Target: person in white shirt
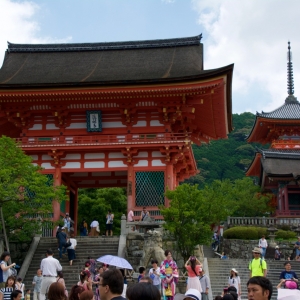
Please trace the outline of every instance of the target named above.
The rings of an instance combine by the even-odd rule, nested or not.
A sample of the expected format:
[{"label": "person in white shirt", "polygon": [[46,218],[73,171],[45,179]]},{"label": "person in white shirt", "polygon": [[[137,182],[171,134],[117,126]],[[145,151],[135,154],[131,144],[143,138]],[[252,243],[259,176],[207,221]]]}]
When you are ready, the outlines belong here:
[{"label": "person in white shirt", "polygon": [[60,263],[57,259],[53,258],[53,252],[51,249],[47,249],[46,254],[47,257],[42,260],[41,263],[40,269],[42,270],[43,278],[41,285],[40,298],[40,300],[45,300],[45,296],[48,291],[50,285],[54,282],[56,282],[57,272],[62,270],[62,267]]},{"label": "person in white shirt", "polygon": [[108,214],[106,216],[106,236],[112,236],[113,234],[113,224],[114,214],[109,210],[108,209]]},{"label": "person in white shirt", "polygon": [[69,240],[71,244],[72,245],[67,248],[68,257],[70,266],[72,266],[73,261],[76,257],[75,249],[76,249],[77,244],[77,240],[75,239],[73,234],[72,234],[70,239]]},{"label": "person in white shirt", "polygon": [[152,259],[151,261],[152,267],[149,271],[149,277],[152,279],[153,283],[153,284],[159,291],[161,294],[161,286],[160,271],[160,267],[158,267],[158,261],[156,259]]},{"label": "person in white shirt", "polygon": [[265,258],[266,250],[268,246],[267,239],[266,241],[264,234],[260,240],[259,238],[259,248],[261,248],[261,254],[263,260]]},{"label": "person in white shirt", "polygon": [[99,229],[99,222],[97,220],[93,220],[91,224],[90,225],[91,229],[90,236],[98,236],[99,234],[98,230],[97,232],[97,226]]}]

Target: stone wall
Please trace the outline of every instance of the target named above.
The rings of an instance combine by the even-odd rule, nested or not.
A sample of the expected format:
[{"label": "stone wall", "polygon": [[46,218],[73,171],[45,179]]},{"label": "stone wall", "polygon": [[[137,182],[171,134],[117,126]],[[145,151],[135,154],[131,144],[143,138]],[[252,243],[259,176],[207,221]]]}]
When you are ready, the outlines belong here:
[{"label": "stone wall", "polygon": [[[220,246],[221,252],[225,252],[230,258],[235,258],[252,259],[252,253],[253,248],[258,246],[258,240],[245,240],[227,239],[223,239]],[[286,242],[282,241],[277,243],[285,259],[293,253],[294,247],[294,243]],[[268,246],[266,254],[266,258],[270,259],[274,258],[275,250],[274,246]]]}]

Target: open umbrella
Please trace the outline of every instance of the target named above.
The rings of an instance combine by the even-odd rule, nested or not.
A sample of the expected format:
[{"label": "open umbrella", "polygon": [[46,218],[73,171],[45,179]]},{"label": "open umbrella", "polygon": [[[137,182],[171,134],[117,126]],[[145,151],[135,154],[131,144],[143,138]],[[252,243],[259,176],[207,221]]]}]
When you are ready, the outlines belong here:
[{"label": "open umbrella", "polygon": [[278,300],[299,300],[300,298],[300,291],[296,289],[278,289]]},{"label": "open umbrella", "polygon": [[99,262],[114,266],[125,269],[133,269],[133,268],[127,260],[123,258],[117,256],[109,255],[105,255],[103,256],[98,258],[97,261],[99,261]]}]

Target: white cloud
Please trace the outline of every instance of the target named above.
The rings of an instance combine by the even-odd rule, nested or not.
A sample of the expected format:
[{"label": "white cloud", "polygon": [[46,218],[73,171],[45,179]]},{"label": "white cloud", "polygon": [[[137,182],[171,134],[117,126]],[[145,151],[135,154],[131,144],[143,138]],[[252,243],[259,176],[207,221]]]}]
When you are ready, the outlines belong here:
[{"label": "white cloud", "polygon": [[[233,96],[233,108],[242,107],[251,107],[251,111],[270,111],[282,105],[287,96],[286,69],[287,64],[286,56],[288,39],[291,43],[292,51],[295,55],[293,60],[295,84],[295,96],[300,95],[300,43],[298,31],[300,24],[298,13],[300,9],[300,2],[296,0],[291,0],[287,2],[279,0],[235,0],[213,0],[193,0],[194,9],[199,13],[198,21],[205,29],[203,41],[205,48],[205,55],[204,60],[206,69],[215,68],[234,63]],[[241,103],[244,98],[234,99],[235,92],[239,95],[248,95],[253,93],[253,104]],[[265,95],[255,94],[253,90],[265,90],[269,96],[268,102],[264,102]]]},{"label": "white cloud", "polygon": [[39,37],[39,25],[34,19],[40,8],[37,4],[29,1],[23,1],[1,0],[0,3],[0,67],[2,64],[2,59],[7,48],[7,41],[14,43],[55,43],[71,41],[72,37],[68,37],[64,39],[60,40],[54,39],[50,37]]}]

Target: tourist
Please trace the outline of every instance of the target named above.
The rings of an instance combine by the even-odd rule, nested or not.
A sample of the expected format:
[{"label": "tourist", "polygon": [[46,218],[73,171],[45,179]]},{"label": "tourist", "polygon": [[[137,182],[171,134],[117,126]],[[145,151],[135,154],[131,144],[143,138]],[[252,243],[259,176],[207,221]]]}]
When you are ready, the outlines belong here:
[{"label": "tourist", "polygon": [[209,299],[208,296],[210,285],[210,280],[208,276],[205,273],[203,269],[201,269],[199,273],[199,278],[201,286],[202,292],[201,291],[202,300],[207,300]]},{"label": "tourist", "polygon": [[266,250],[268,246],[267,240],[266,240],[264,235],[263,234],[260,240],[259,238],[259,249],[260,247],[262,251],[261,252],[262,259],[264,259],[265,258]]},{"label": "tourist", "polygon": [[95,280],[96,270],[97,272],[96,261],[94,259],[89,256],[88,257],[88,261],[90,265],[89,268],[89,270],[91,274],[92,278],[92,280]]},{"label": "tourist", "polygon": [[160,270],[162,281],[162,293],[165,298],[167,296],[169,300],[173,300],[173,298],[175,294],[176,289],[176,285],[178,281],[178,268],[176,262],[172,259],[172,255],[170,250],[165,250],[165,253],[166,259],[161,263]]},{"label": "tourist", "polygon": [[69,297],[69,300],[79,300],[79,296],[85,291],[83,287],[81,286],[75,285],[73,286],[72,286]]},{"label": "tourist", "polygon": [[31,299],[30,294],[31,294],[31,290],[30,289],[26,289],[25,294],[25,300],[30,300]]},{"label": "tourist", "polygon": [[200,292],[196,289],[191,289],[187,290],[185,294],[176,294],[174,298],[174,300],[201,300],[201,296]]},{"label": "tourist", "polygon": [[83,292],[80,294],[80,300],[94,300],[94,295],[92,291],[88,290]]},{"label": "tourist", "polygon": [[68,292],[66,288],[65,281],[63,277],[63,275],[62,271],[58,271],[57,273],[57,277],[56,282],[62,284],[65,290],[65,295],[68,299]]},{"label": "tourist", "polygon": [[62,227],[60,232],[57,235],[58,242],[59,246],[59,260],[63,259],[62,258],[62,253],[63,255],[66,251],[65,245],[66,245],[67,240],[67,236],[65,232],[65,228],[63,227]]},{"label": "tourist", "polygon": [[104,272],[108,270],[109,270],[109,265],[104,263],[103,262],[102,268]]},{"label": "tourist", "polygon": [[7,266],[7,264],[10,258],[10,253],[6,251],[4,252],[3,252],[0,258],[0,267],[1,265],[0,272],[0,288],[5,287],[6,282],[8,277],[13,274],[11,274],[10,270],[17,264],[13,263]]},{"label": "tourist", "polygon": [[212,245],[212,249],[213,251],[217,251],[218,250],[219,240],[218,232],[216,231],[215,231],[212,238],[213,240]]},{"label": "tourist", "polygon": [[33,300],[40,300],[40,295],[41,285],[43,277],[42,278],[42,273],[41,269],[38,269],[37,272],[37,276],[36,274],[33,278],[32,285],[34,286],[33,295]]},{"label": "tourist", "polygon": [[238,294],[238,299],[241,300],[241,281],[239,276],[238,275],[238,271],[234,268],[232,268],[230,272],[230,275],[228,279],[228,287],[234,286],[236,290],[237,296]]},{"label": "tourist", "polygon": [[261,276],[255,276],[251,278],[250,278],[247,283],[248,299],[251,300],[270,300],[272,296],[272,293],[273,289],[272,284],[269,279],[266,278]]},{"label": "tourist", "polygon": [[113,234],[113,229],[112,231],[113,225],[114,214],[112,214],[110,210],[108,210],[108,214],[106,216],[106,236],[112,236]]},{"label": "tourist", "polygon": [[128,213],[127,218],[127,222],[134,222],[134,213],[131,209]]},{"label": "tourist", "polygon": [[73,261],[76,257],[76,252],[75,252],[77,244],[77,240],[74,238],[74,234],[72,233],[70,238],[69,241],[71,244],[68,248],[67,246],[67,251],[69,263],[70,267],[71,265],[72,267]]},{"label": "tourist", "polygon": [[118,300],[125,300],[127,299],[121,296],[123,289],[124,281],[122,273],[117,269],[111,269],[104,272],[100,275],[99,289],[100,297],[101,300],[110,300],[114,298]]},{"label": "tourist", "polygon": [[71,223],[71,218],[69,217],[69,213],[66,213],[64,218],[63,219],[64,223],[63,227],[65,228],[66,234],[69,234],[70,233]]},{"label": "tourist", "polygon": [[279,246],[276,246],[275,249],[274,260],[280,260],[281,258],[281,253],[279,249]]},{"label": "tourist", "polygon": [[227,289],[227,293],[233,296],[234,300],[238,300],[238,298],[237,289],[233,286],[229,286]]},{"label": "tourist", "polygon": [[24,290],[25,286],[21,277],[18,277],[15,284],[15,289],[21,291],[22,294],[21,299],[24,300]]},{"label": "tourist", "polygon": [[121,296],[125,298],[126,296],[127,286],[128,284],[127,279],[125,273],[125,269],[120,269],[121,274],[122,272],[123,280],[124,280],[123,283],[123,289],[122,294]]},{"label": "tourist", "polygon": [[185,266],[186,269],[188,273],[187,290],[191,289],[195,289],[202,293],[202,290],[200,282],[198,277],[201,270],[202,270],[202,266],[199,260],[194,256],[190,256],[188,260],[186,261]]},{"label": "tourist", "polygon": [[139,266],[139,275],[137,280],[138,280],[139,283],[140,281],[145,275],[146,270],[145,267],[141,266],[140,268]]},{"label": "tourist", "polygon": [[285,288],[285,286],[291,284],[287,282],[289,281],[292,281],[296,283],[296,287],[298,284],[298,279],[297,274],[293,271],[291,270],[291,266],[290,262],[285,262],[284,264],[285,270],[281,272],[279,279],[280,279],[280,285],[283,285]]},{"label": "tourist", "polygon": [[80,281],[76,284],[83,287],[85,291],[86,290],[92,290],[92,280],[90,274],[90,272],[86,270],[82,270],[84,271],[81,271],[80,276]]},{"label": "tourist", "polygon": [[95,280],[94,284],[96,284],[95,296],[95,300],[100,300],[99,288],[98,284],[100,280],[100,276],[103,272],[103,268],[101,267],[99,267],[97,271],[99,272],[95,275],[94,282]]},{"label": "tourist", "polygon": [[254,250],[252,250],[254,257],[250,262],[249,265],[250,274],[250,278],[254,276],[262,276],[266,277],[267,273],[267,265],[265,260],[260,257],[261,253],[261,249],[257,247],[255,247]]},{"label": "tourist", "polygon": [[0,291],[0,300],[10,300],[11,293],[15,290],[15,277],[13,276],[8,276],[8,277],[5,283],[5,287],[1,288]]},{"label": "tourist", "polygon": [[[91,224],[90,225],[91,229],[90,234],[90,236],[99,236],[100,229],[99,228],[99,222],[97,220],[93,220]],[[99,232],[96,230],[99,229]]]},{"label": "tourist", "polygon": [[126,293],[127,299],[132,300],[141,300],[139,299],[148,300],[160,300],[161,298],[160,294],[157,288],[151,284],[147,283],[139,283],[141,284],[136,284],[129,287]]},{"label": "tourist", "polygon": [[152,267],[149,271],[149,276],[152,280],[153,281],[153,285],[161,292],[161,286],[160,271],[160,267],[158,267],[158,261],[156,259],[152,259],[151,262]]},{"label": "tourist", "polygon": [[19,290],[14,290],[10,295],[10,300],[21,300],[22,298],[22,292]]},{"label": "tourist", "polygon": [[46,258],[45,258],[41,261],[41,265],[40,268],[42,272],[43,278],[41,285],[40,296],[40,300],[45,300],[45,294],[46,294],[48,290],[50,285],[56,281],[57,273],[57,272],[62,270],[62,267],[57,259],[53,258],[53,252],[51,249],[47,249],[46,254]]},{"label": "tourist", "polygon": [[148,211],[147,211],[145,206],[144,206],[142,211],[141,214],[139,222],[140,221],[146,221],[149,217],[150,219],[150,215]]},{"label": "tourist", "polygon": [[67,297],[65,295],[65,289],[63,285],[57,282],[55,282],[50,285],[47,295],[47,299],[50,300],[67,300]]},{"label": "tourist", "polygon": [[84,220],[81,222],[80,229],[80,236],[87,236],[88,234],[88,228],[86,220]]},{"label": "tourist", "polygon": [[300,236],[299,236],[297,241],[296,242],[294,246],[296,250],[296,255],[295,260],[298,260],[300,257]]}]

